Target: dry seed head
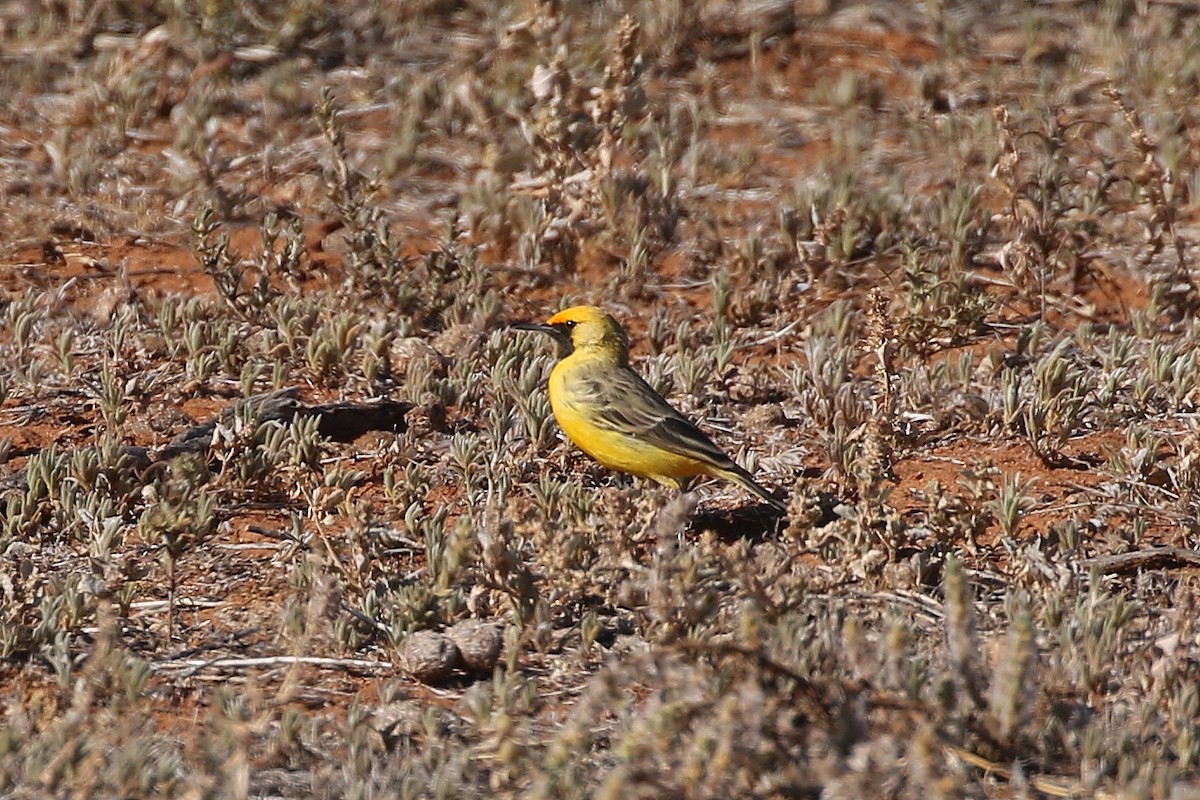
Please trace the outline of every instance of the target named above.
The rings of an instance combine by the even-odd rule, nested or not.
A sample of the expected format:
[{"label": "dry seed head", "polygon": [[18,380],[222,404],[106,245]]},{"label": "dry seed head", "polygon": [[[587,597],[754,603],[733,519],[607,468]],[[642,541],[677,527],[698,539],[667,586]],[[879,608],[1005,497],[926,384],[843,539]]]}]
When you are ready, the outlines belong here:
[{"label": "dry seed head", "polygon": [[867,330],[863,345],[868,352],[878,352],[887,339],[887,334],[886,330],[887,322],[886,314],[887,310],[887,303],[880,288],[876,287],[870,290],[865,311],[867,319]]},{"label": "dry seed head", "polygon": [[893,430],[889,419],[877,414],[867,422],[856,471],[859,481],[859,493],[865,497],[873,494],[884,477],[895,479],[892,468],[893,446],[892,448]]},{"label": "dry seed head", "polygon": [[894,437],[892,392],[894,338],[890,333],[886,298],[877,286],[870,291],[866,308],[867,328],[862,344],[863,349],[876,355],[875,375],[878,386],[878,397],[875,412],[867,422],[857,468],[860,493],[864,496],[873,494],[883,476],[894,479],[892,463]]},{"label": "dry seed head", "polygon": [[1177,213],[1175,204],[1178,200],[1174,186],[1174,174],[1160,163],[1158,147],[1133,109],[1125,101],[1119,90],[1110,84],[1102,91],[1114,103],[1131,129],[1130,137],[1134,147],[1142,157],[1142,164],[1134,178],[1135,184],[1151,214],[1146,234],[1149,248],[1142,258],[1142,263],[1149,263],[1165,246],[1165,238],[1169,235],[1176,252],[1179,268],[1179,275],[1190,287],[1189,295],[1194,295],[1195,288],[1185,266],[1184,251],[1187,243],[1178,233],[1175,226]]},{"label": "dry seed head", "polygon": [[622,19],[618,26],[618,45],[616,54],[621,68],[621,74],[627,78],[630,72],[630,68],[634,59],[634,46],[640,26],[632,16],[627,14]]},{"label": "dry seed head", "polygon": [[977,633],[972,594],[962,563],[958,558],[952,556],[947,558],[944,569],[944,608],[948,657],[953,667],[952,673],[964,696],[961,700],[979,705],[981,678],[979,674],[976,655],[978,651]]},{"label": "dry seed head", "polygon": [[536,0],[534,14],[531,23],[531,28],[538,41],[544,45],[548,45],[554,33],[558,31],[561,20],[561,0]]},{"label": "dry seed head", "polygon": [[1158,182],[1171,182],[1171,177],[1156,160],[1157,149],[1140,119],[1134,111],[1124,100],[1120,92],[1110,85],[1103,92],[1117,107],[1131,130],[1130,138],[1135,148],[1142,157],[1142,165],[1135,178],[1138,185],[1150,184],[1147,189],[1155,189]]},{"label": "dry seed head", "polygon": [[812,235],[812,247],[802,247],[797,243],[798,258],[808,270],[808,282],[813,283],[831,266],[828,249],[836,234],[845,223],[848,211],[844,205],[839,205],[832,210],[822,219],[818,217],[816,209],[812,209],[813,230]]},{"label": "dry seed head", "polygon": [[870,291],[866,310],[867,322],[867,330],[864,342],[865,348],[876,355],[876,376],[883,401],[881,411],[890,418],[893,408],[891,389],[892,378],[895,374],[894,359],[896,340],[891,331],[895,330],[888,316],[888,302],[881,290],[877,287]]},{"label": "dry seed head", "polygon": [[1008,110],[1005,106],[995,106],[992,110],[993,117],[996,121],[998,138],[1001,152],[992,170],[992,177],[1000,178],[1008,184],[1011,192],[1011,181],[1020,157],[1015,144],[1015,137],[1011,125]]},{"label": "dry seed head", "polygon": [[844,204],[839,204],[822,219],[815,222],[813,233],[813,240],[823,250],[831,244],[836,234],[846,222],[848,211]]},{"label": "dry seed head", "polygon": [[1036,666],[1036,647],[1030,613],[1025,609],[1017,613],[1012,621],[999,662],[995,667],[990,693],[989,705],[996,727],[996,732],[1000,741],[1009,741],[1012,736],[1028,724],[1035,702],[1036,679],[1034,674]]},{"label": "dry seed head", "polygon": [[538,100],[529,134],[539,169],[552,175],[558,185],[570,174],[572,165],[575,161],[571,146],[569,129],[571,112],[567,99],[571,91],[570,75],[566,69],[566,49],[560,47],[548,66],[539,66],[531,80],[530,88]]},{"label": "dry seed head", "polygon": [[1179,458],[1176,483],[1181,486],[1192,487],[1200,486],[1200,472],[1197,468],[1200,463],[1200,427],[1196,427],[1178,444],[1177,451]]},{"label": "dry seed head", "polygon": [[1110,83],[1103,90],[1103,94],[1114,103],[1132,130],[1131,138],[1136,149],[1145,156],[1154,154],[1155,149],[1144,127],[1132,108],[1125,101],[1121,93]]},{"label": "dry seed head", "polygon": [[635,73],[636,51],[635,47],[640,26],[630,15],[625,15],[618,25],[615,45],[605,70],[604,90],[600,107],[608,106],[610,110],[618,110],[634,81]]},{"label": "dry seed head", "polygon": [[[605,71],[603,86],[592,112],[593,121],[602,128],[600,144],[596,151],[598,164],[602,169],[603,174],[607,174],[611,169],[613,151],[627,121],[624,109],[635,78],[635,43],[640,26],[630,15],[626,15],[618,25],[616,45]],[[595,177],[599,179],[599,171]]]}]

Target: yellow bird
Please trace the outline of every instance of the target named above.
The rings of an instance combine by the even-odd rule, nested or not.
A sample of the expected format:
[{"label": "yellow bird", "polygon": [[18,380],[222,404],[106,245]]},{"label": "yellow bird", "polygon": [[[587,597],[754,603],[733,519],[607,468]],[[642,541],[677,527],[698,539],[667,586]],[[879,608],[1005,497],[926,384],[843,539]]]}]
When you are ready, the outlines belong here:
[{"label": "yellow bird", "polygon": [[654,480],[666,486],[682,489],[690,478],[701,475],[725,478],[751,491],[781,512],[787,507],[753,479],[752,475],[722,452],[706,435],[656,393],[628,364],[628,338],[618,322],[600,307],[576,306],[557,313],[544,324],[518,323],[513,328],[547,333],[557,341],[559,360],[549,377],[548,392],[554,416],[569,439],[603,466]]}]

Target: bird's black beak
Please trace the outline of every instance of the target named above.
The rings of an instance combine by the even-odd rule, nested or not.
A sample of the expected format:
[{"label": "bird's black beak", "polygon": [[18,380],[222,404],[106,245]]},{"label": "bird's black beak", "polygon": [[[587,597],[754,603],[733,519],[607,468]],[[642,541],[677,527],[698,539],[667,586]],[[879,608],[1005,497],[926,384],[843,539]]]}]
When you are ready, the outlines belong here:
[{"label": "bird's black beak", "polygon": [[547,334],[555,340],[560,358],[571,353],[572,345],[569,333],[565,328],[537,323],[520,322],[509,325],[510,329],[537,332]]},{"label": "bird's black beak", "polygon": [[509,325],[510,329],[532,331],[544,333],[557,336],[558,332],[554,328],[546,324],[525,322],[516,322]]}]

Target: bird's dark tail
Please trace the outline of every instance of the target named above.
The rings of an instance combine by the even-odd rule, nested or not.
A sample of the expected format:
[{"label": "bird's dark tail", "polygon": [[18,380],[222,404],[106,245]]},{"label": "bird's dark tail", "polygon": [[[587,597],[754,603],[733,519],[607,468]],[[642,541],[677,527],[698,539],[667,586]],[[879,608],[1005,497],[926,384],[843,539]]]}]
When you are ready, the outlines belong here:
[{"label": "bird's dark tail", "polygon": [[783,513],[787,512],[787,503],[778,499],[759,483],[755,481],[752,475],[740,466],[733,464],[732,468],[723,470],[722,475],[728,479],[753,493],[766,502],[779,512]]}]

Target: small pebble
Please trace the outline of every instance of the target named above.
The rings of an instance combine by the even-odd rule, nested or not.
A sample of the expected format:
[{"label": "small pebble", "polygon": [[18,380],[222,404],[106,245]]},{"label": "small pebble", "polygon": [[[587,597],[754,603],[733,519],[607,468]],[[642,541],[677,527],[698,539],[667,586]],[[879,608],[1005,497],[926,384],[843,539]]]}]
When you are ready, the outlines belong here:
[{"label": "small pebble", "polygon": [[423,683],[437,683],[449,677],[460,664],[460,653],[454,642],[445,634],[432,631],[417,631],[410,635],[405,645],[404,662],[407,670]]},{"label": "small pebble", "polygon": [[479,620],[464,620],[453,625],[446,633],[456,646],[461,656],[462,662],[466,669],[475,673],[490,673],[494,668],[499,658],[503,645],[503,636],[501,628],[496,624]]}]

